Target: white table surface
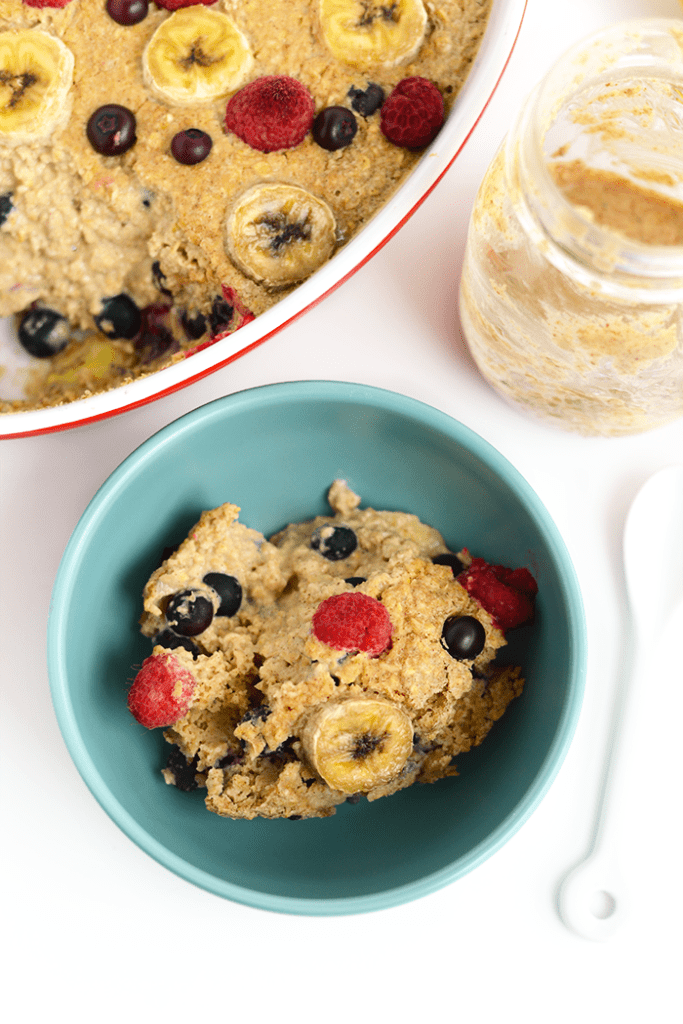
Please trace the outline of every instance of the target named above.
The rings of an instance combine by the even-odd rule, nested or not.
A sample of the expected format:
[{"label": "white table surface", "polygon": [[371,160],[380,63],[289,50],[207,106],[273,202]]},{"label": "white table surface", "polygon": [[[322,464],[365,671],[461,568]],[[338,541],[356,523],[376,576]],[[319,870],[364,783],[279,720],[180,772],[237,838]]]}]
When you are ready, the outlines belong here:
[{"label": "white table surface", "polygon": [[[534,83],[567,47],[595,29],[632,16],[680,16],[679,0],[530,0],[517,48],[495,96],[457,162],[413,218],[372,261],[319,307],[231,366],[169,398],[110,420],[65,433],[0,443],[2,626],[2,859],[3,1003],[13,1024],[69,1018],[77,1022],[184,1020],[363,1021],[589,1021],[680,1021],[681,890],[680,779],[681,660],[652,651],[652,672],[636,698],[642,725],[626,765],[632,789],[631,814],[623,835],[623,867],[632,909],[619,934],[598,944],[570,933],[557,915],[556,894],[561,877],[588,849],[625,634],[619,543],[628,502],[652,470],[683,459],[683,423],[627,439],[587,439],[544,428],[502,402],[481,379],[466,355],[459,333],[456,294],[468,218],[478,184],[515,111]],[[105,478],[137,445],[172,419],[216,397],[265,382],[323,378],[363,382],[402,392],[440,408],[479,432],[517,466],[540,495],[566,540],[583,590],[590,636],[585,703],[573,745],[553,786],[535,813],[505,847],[471,874],[435,894],[397,908],[361,916],[316,918],[276,915],[227,902],[176,877],[137,848],[100,809],[73,766],[59,732],[49,696],[44,649],[49,596],[62,551],[84,507]]]}]

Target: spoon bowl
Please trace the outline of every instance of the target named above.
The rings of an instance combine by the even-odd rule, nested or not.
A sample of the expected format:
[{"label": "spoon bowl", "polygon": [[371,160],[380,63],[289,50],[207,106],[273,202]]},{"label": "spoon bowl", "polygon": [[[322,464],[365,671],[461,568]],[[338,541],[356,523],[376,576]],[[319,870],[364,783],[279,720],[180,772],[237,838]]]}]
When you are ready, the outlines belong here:
[{"label": "spoon bowl", "polygon": [[683,598],[683,465],[673,465],[654,474],[639,491],[630,509],[625,526],[623,543],[625,576],[633,622],[640,640],[644,641],[658,632]]}]

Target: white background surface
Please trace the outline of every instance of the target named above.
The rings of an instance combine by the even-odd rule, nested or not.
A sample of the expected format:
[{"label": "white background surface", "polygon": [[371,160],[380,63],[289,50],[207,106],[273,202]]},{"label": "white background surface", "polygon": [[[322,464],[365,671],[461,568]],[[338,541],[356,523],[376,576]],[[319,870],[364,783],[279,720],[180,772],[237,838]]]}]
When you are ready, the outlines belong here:
[{"label": "white background surface", "polygon": [[[678,655],[652,651],[652,677],[641,680],[628,763],[629,811],[621,846],[631,912],[620,932],[601,945],[569,933],[557,915],[556,897],[559,880],[588,849],[626,626],[620,555],[621,532],[628,503],[651,471],[683,459],[683,423],[628,439],[585,439],[542,427],[503,403],[483,382],[466,355],[459,333],[456,294],[469,212],[483,172],[526,93],[567,47],[593,30],[628,17],[681,15],[678,0],[530,0],[517,47],[497,92],[459,159],[414,217],[364,269],[304,318],[231,366],[167,399],[108,421],[61,434],[0,443],[2,627],[2,859],[3,1003],[13,1023],[69,1018],[73,1021],[212,1020],[456,1022],[461,1020],[542,1022],[681,1021],[679,973],[681,954],[680,731],[683,673]],[[51,588],[64,546],[90,498],[112,470],[140,443],[175,417],[221,395],[265,382],[320,378],[364,382],[403,392],[450,413],[481,434],[518,467],[543,500],[568,544],[583,590],[589,630],[589,660],[585,702],[574,743],[552,789],[532,817],[502,850],[466,878],[412,904],[368,915],[336,918],[290,918],[236,905],[192,887],[140,852],[103,813],[73,767],[52,712],[45,663],[45,629]]]}]

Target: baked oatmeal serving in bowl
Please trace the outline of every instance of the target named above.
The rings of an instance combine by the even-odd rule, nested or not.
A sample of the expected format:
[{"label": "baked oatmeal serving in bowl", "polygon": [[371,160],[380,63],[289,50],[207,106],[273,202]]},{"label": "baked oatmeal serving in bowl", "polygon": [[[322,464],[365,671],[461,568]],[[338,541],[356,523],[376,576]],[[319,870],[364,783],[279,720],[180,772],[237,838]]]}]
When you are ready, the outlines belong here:
[{"label": "baked oatmeal serving in bowl", "polygon": [[408,218],[451,165],[493,93],[516,41],[527,0],[401,0],[387,5],[370,0],[221,0],[209,4],[178,0],[0,0],[0,438],[68,428],[145,403],[203,377],[271,336],[356,271]]},{"label": "baked oatmeal serving in bowl", "polygon": [[107,813],[132,840],[170,870],[215,894],[265,909],[307,914],[351,913],[391,906],[426,894],[461,877],[499,849],[527,819],[549,788],[571,742],[581,703],[585,668],[585,629],[580,593],[567,551],[550,517],[530,487],[501,455],[456,420],[404,396],[362,385],[315,381],[272,385],[232,395],[195,410],[161,430],[124,461],[89,504],[67,547],[55,583],[48,626],[48,664],[54,705],[66,744],[85,782]]}]

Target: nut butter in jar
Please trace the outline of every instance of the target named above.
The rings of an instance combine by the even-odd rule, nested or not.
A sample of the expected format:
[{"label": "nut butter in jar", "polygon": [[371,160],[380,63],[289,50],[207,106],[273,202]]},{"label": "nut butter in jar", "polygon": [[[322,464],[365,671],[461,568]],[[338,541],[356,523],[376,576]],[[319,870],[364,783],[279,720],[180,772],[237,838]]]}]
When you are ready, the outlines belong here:
[{"label": "nut butter in jar", "polygon": [[588,435],[614,436],[648,430],[683,416],[683,21],[647,19],[619,24],[586,40],[567,53],[533,92],[489,168],[478,193],[470,221],[460,291],[461,325],[473,358],[486,379],[506,398],[558,426]]}]

